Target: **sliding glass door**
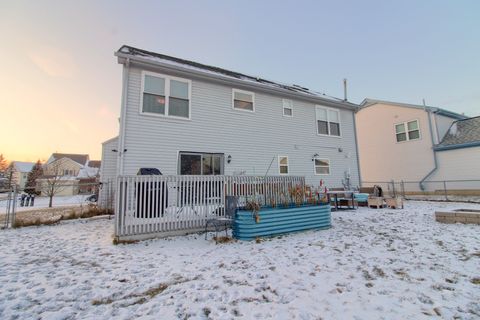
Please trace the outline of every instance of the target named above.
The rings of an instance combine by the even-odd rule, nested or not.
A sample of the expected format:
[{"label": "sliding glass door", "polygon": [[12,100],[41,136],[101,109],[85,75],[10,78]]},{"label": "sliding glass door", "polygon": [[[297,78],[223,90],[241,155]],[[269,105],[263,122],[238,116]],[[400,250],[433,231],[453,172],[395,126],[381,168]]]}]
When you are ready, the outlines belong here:
[{"label": "sliding glass door", "polygon": [[224,172],[224,155],[216,153],[208,153],[186,152],[180,152],[179,156],[179,160],[178,169],[180,175],[222,175]]}]

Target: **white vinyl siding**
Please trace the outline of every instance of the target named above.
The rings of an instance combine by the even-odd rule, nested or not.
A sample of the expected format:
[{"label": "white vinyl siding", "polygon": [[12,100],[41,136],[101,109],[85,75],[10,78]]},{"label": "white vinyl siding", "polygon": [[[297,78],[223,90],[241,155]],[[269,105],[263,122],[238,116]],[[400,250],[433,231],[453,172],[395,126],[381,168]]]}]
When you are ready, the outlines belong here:
[{"label": "white vinyl siding", "polygon": [[316,116],[317,134],[321,135],[341,137],[340,120],[340,114],[339,110],[317,106],[316,107]]},{"label": "white vinyl siding", "polygon": [[286,156],[278,156],[278,160],[279,172],[280,175],[288,175],[289,173],[289,166],[288,157]]},{"label": "white vinyl siding", "polygon": [[293,115],[293,104],[292,100],[284,99],[282,100],[283,108],[283,116],[290,117],[294,116]]},{"label": "white vinyl siding", "polygon": [[330,159],[314,158],[314,171],[315,175],[329,175],[330,173]]},{"label": "white vinyl siding", "polygon": [[[142,69],[130,66],[128,76],[128,85],[126,97],[127,108],[126,113],[124,144],[123,148],[128,150],[123,154],[123,174],[135,175],[140,167],[157,168],[165,175],[174,175],[179,173],[179,151],[196,151],[208,153],[223,153],[226,161],[231,154],[231,163],[224,162],[225,175],[270,175],[278,174],[278,155],[288,155],[289,175],[305,176],[307,183],[317,185],[321,177],[328,186],[340,186],[346,170],[351,169],[352,184],[359,185],[353,122],[354,113],[350,110],[339,109],[342,126],[342,140],[316,135],[315,114],[315,104],[304,100],[292,99],[294,107],[294,117],[285,120],[282,114],[282,97],[262,92],[255,92],[255,113],[237,110],[232,108],[232,87],[203,80],[192,79],[191,84],[191,121],[163,121],[159,124],[159,118],[154,116],[145,116],[139,113],[142,92],[141,85]],[[314,176],[312,158],[313,154],[320,154],[336,165],[331,167],[329,176]],[[337,148],[342,148],[344,152],[339,152]]]},{"label": "white vinyl siding", "polygon": [[142,74],[142,91],[140,107],[141,106],[140,112],[143,114],[148,114],[181,119],[190,119],[190,112],[191,81],[186,79],[178,78],[160,74],[144,71]]},{"label": "white vinyl siding", "polygon": [[253,112],[255,111],[255,102],[254,93],[252,92],[235,89],[232,89],[232,105],[234,109],[239,110]]},{"label": "white vinyl siding", "polygon": [[401,142],[420,139],[420,130],[418,120],[414,120],[412,121],[405,122],[403,123],[395,124],[395,128],[396,138],[397,142]]}]

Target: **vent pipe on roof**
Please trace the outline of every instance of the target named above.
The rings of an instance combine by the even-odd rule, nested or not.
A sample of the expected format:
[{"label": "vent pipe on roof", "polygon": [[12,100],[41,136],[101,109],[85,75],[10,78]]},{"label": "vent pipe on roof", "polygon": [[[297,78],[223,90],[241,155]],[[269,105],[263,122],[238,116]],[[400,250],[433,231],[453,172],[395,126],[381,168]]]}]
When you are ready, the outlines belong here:
[{"label": "vent pipe on roof", "polygon": [[343,79],[344,93],[344,101],[345,101],[349,100],[347,98],[347,79],[345,78]]}]

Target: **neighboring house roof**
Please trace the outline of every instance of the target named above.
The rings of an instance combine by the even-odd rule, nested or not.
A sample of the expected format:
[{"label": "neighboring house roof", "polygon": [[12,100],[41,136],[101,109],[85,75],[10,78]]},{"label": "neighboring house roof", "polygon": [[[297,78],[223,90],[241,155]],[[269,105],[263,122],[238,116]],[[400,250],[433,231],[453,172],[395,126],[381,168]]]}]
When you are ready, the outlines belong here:
[{"label": "neighboring house roof", "polygon": [[12,164],[15,168],[16,171],[26,173],[30,172],[33,168],[35,164],[36,163],[29,162],[13,161]]},{"label": "neighboring house roof", "polygon": [[249,86],[254,85],[259,88],[274,90],[286,94],[294,95],[304,98],[316,99],[318,103],[325,102],[329,102],[345,108],[355,109],[359,106],[339,98],[334,97],[294,84],[286,84],[269,80],[262,78],[224,69],[174,57],[144,50],[124,45],[114,54],[120,58],[133,58],[144,63],[155,64],[164,67],[168,67],[172,69],[199,75],[206,77],[237,82],[241,82],[245,85]]},{"label": "neighboring house roof", "polygon": [[99,172],[99,167],[90,167],[86,166],[82,168],[81,168],[78,173],[77,178],[88,178],[97,176]]},{"label": "neighboring house roof", "polygon": [[100,168],[101,164],[101,161],[99,160],[92,160],[88,161],[88,162],[87,166],[93,168]]},{"label": "neighboring house roof", "polygon": [[435,150],[439,151],[471,147],[480,146],[480,116],[470,118],[453,122],[449,129],[439,144],[435,146]]},{"label": "neighboring house roof", "polygon": [[89,159],[89,155],[87,154],[73,154],[57,153],[53,153],[49,160],[49,163],[62,158],[68,158],[76,162],[81,165],[85,165]]},{"label": "neighboring house roof", "polygon": [[365,98],[360,105],[360,109],[361,109],[377,104],[386,104],[403,107],[421,109],[428,110],[434,113],[455,119],[460,120],[467,119],[468,117],[462,114],[456,113],[442,108],[412,104],[402,103],[375,99]]}]

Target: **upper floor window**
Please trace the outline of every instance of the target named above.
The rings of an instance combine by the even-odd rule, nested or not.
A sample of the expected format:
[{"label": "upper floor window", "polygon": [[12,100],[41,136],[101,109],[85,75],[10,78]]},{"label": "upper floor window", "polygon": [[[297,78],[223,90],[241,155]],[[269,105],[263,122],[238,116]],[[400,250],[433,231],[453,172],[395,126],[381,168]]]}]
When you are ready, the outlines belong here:
[{"label": "upper floor window", "polygon": [[395,127],[396,138],[397,142],[401,142],[405,141],[416,140],[420,138],[420,133],[418,120],[414,120],[412,121],[396,124]]},{"label": "upper floor window", "polygon": [[340,115],[338,110],[327,108],[317,106],[316,109],[317,133],[321,135],[337,136],[341,136],[340,125]]},{"label": "upper floor window", "polygon": [[252,92],[245,91],[236,89],[232,89],[232,93],[233,107],[235,109],[254,112],[255,111],[254,102],[254,93]]},{"label": "upper floor window", "polygon": [[290,100],[284,99],[282,100],[283,106],[283,115],[286,116],[292,117],[293,115],[293,102]]},{"label": "upper floor window", "polygon": [[281,175],[285,175],[289,173],[289,169],[288,158],[287,156],[279,156],[278,158],[279,168],[279,172]]},{"label": "upper floor window", "polygon": [[189,80],[172,77],[148,72],[143,72],[142,85],[141,112],[165,116],[190,119],[190,101],[191,81]]}]

